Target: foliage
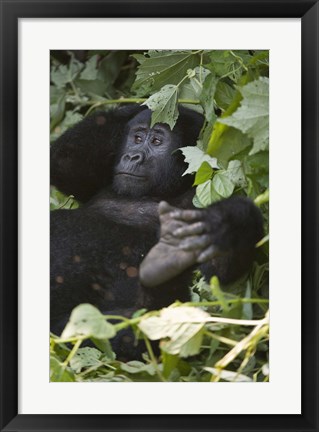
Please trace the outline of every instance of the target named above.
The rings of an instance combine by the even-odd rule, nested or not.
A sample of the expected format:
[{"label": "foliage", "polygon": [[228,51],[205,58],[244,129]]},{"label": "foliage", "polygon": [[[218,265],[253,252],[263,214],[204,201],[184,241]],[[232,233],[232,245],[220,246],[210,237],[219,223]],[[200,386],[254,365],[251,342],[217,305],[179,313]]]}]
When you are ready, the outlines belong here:
[{"label": "foliage", "polygon": [[[188,167],[184,174],[194,173],[195,207],[205,207],[221,199],[236,194],[246,195],[255,201],[263,212],[266,234],[268,230],[268,143],[269,139],[268,120],[268,51],[218,51],[153,50],[146,52],[110,51],[65,52],[53,51],[51,57],[51,137],[52,141],[67,129],[94,110],[122,103],[145,103],[152,111],[152,124],[163,122],[173,128],[177,120],[179,102],[204,114],[205,121],[196,146],[182,148]],[[221,286],[215,277],[207,284],[198,272],[194,277],[191,303],[176,303],[159,311],[137,311],[132,318],[104,316],[91,305],[80,305],[73,312],[61,337],[51,334],[51,381],[229,381],[234,382],[267,381],[269,377],[268,358],[268,342],[269,331],[267,306],[268,260],[268,235],[258,243],[257,261],[249,274],[230,286]],[[129,327],[133,329],[136,339],[143,339],[147,347],[142,361],[120,362],[112,351],[109,339],[121,330]],[[50,202],[51,208],[74,208],[78,205],[72,197],[66,197],[52,187]],[[160,357],[155,356],[150,340],[160,340]],[[82,346],[90,339],[96,348]]]}]

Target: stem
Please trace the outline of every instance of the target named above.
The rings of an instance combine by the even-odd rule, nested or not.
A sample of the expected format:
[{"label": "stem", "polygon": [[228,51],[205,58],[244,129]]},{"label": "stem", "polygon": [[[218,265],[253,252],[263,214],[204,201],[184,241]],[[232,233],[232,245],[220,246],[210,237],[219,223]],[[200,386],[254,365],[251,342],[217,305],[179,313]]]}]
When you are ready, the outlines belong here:
[{"label": "stem", "polygon": [[143,317],[140,317],[132,319],[127,319],[123,322],[118,324],[115,324],[114,327],[116,331],[117,332],[128,327],[132,325],[137,324],[141,321],[142,318],[145,318],[145,315],[141,316]]},{"label": "stem", "polygon": [[108,321],[111,320],[117,320],[126,321],[130,321],[130,319],[126,317],[118,315],[104,315],[104,316]]},{"label": "stem", "polygon": [[243,67],[241,66],[239,66],[239,67],[223,75],[220,79],[222,79],[234,74],[235,73],[238,71]]},{"label": "stem", "polygon": [[186,75],[177,85],[178,88],[186,79],[189,79],[188,75]]},{"label": "stem", "polygon": [[81,337],[79,340],[79,337],[73,337],[71,338],[66,339],[60,338],[53,338],[54,342],[59,344],[64,343],[71,343],[75,342],[75,343],[80,340],[81,342],[87,338],[85,337]]},{"label": "stem", "polygon": [[92,372],[98,369],[102,366],[111,370],[112,371],[116,371],[116,367],[114,367],[108,364],[101,362],[97,365],[95,365],[90,367],[82,372],[78,374],[78,378],[82,378],[86,375],[87,375]]},{"label": "stem", "polygon": [[245,65],[241,57],[236,55],[233,51],[229,50],[231,51],[229,51],[232,56],[238,60],[238,61],[246,72],[248,71],[248,69]]},{"label": "stem", "polygon": [[268,242],[269,240],[269,234],[268,234],[260,240],[256,245],[255,247],[257,248],[262,246],[264,244]]},{"label": "stem", "polygon": [[243,339],[230,351],[220,360],[216,363],[215,368],[222,370],[238,356],[241,352],[249,347],[253,340],[257,346],[258,341],[268,333],[269,327],[269,318],[267,313],[264,319],[260,320],[250,334]]},{"label": "stem", "polygon": [[73,91],[76,97],[80,103],[82,102],[77,89],[72,80],[70,80],[69,83],[70,84]]},{"label": "stem", "polygon": [[158,364],[155,357],[152,347],[149,340],[148,339],[145,335],[143,335],[145,343],[146,346],[151,360],[151,362],[153,365],[159,378],[162,382],[166,382],[165,378],[164,377],[159,369]]},{"label": "stem", "polygon": [[64,203],[62,203],[58,208],[57,206],[57,210],[60,209],[61,209],[71,200],[75,198],[73,197],[75,196],[71,195],[69,196],[68,196]]},{"label": "stem", "polygon": [[[247,299],[243,298],[245,299],[233,299],[227,300],[225,301],[229,304],[244,303],[244,304],[248,303],[254,303],[258,304],[269,303],[269,299]],[[204,301],[202,302],[187,302],[182,304],[185,306],[202,307],[207,306],[205,307],[214,306],[220,306],[222,305],[221,301]]]},{"label": "stem", "polygon": [[65,361],[62,364],[63,369],[65,369],[69,363],[75,355],[78,350],[79,349],[82,342],[82,339],[79,339],[75,344]]},{"label": "stem", "polygon": [[268,203],[269,201],[269,189],[266,189],[263,193],[259,195],[255,198],[254,203],[259,207],[263,204]]},{"label": "stem", "polygon": [[236,346],[237,342],[225,337],[217,335],[213,333],[206,330],[204,333],[206,335],[213,339],[214,339],[227,345],[234,346]]},{"label": "stem", "polygon": [[[91,105],[91,106],[88,110],[85,115],[86,117],[93,110],[98,107],[105,105],[119,104],[134,103],[142,103],[148,100],[146,99],[148,98],[123,98],[119,99],[110,99],[96,102],[96,101],[87,102],[87,103],[81,105]],[[178,103],[187,104],[199,104],[200,102],[199,100],[187,99],[180,99],[179,98]],[[178,85],[185,79],[188,77],[184,77],[183,79]]]}]

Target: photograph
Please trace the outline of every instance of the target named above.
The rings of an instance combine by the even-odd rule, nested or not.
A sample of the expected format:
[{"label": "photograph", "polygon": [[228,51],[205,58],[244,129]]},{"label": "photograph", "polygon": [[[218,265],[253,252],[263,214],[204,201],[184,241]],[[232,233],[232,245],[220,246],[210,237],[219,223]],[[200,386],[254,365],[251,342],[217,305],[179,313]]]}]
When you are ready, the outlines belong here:
[{"label": "photograph", "polygon": [[50,50],[50,382],[197,382],[266,383],[271,381],[269,355],[269,50],[148,49],[144,50]]},{"label": "photograph", "polygon": [[319,0],[210,0],[199,2],[180,0],[43,0],[39,2],[0,0],[0,151],[1,157],[0,222],[0,432],[115,432],[209,432],[319,432],[318,401],[318,214]]}]

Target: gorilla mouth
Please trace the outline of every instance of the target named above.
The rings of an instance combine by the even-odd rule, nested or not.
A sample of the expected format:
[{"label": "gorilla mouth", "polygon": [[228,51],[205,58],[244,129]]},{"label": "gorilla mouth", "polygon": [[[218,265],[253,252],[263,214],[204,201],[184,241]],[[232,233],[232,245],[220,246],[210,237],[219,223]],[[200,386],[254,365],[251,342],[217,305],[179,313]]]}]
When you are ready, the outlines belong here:
[{"label": "gorilla mouth", "polygon": [[132,177],[141,179],[145,179],[147,177],[131,173],[125,172],[117,172],[119,173],[115,173],[115,176]]}]

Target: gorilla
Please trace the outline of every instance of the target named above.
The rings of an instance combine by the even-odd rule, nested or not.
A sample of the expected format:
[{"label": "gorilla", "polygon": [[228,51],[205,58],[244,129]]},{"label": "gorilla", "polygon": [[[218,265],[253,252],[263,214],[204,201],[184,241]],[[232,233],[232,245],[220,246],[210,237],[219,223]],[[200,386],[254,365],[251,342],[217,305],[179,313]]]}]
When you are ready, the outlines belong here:
[{"label": "gorilla", "polygon": [[[259,210],[247,197],[235,196],[215,203],[205,209],[195,209],[192,202],[194,196],[193,175],[181,176],[187,167],[179,147],[195,145],[203,123],[203,117],[195,111],[179,106],[179,118],[172,131],[168,125],[160,123],[150,128],[151,111],[144,106],[130,105],[108,111],[99,111],[86,118],[63,134],[51,147],[51,184],[66,194],[71,194],[83,204],[76,210],[57,210],[51,212],[51,276],[50,319],[52,332],[59,334],[63,329],[73,308],[81,303],[92,303],[104,314],[130,316],[139,308],[157,309],[167,306],[177,300],[188,301],[190,297],[189,289],[195,269],[199,269],[208,281],[212,275],[217,275],[221,283],[226,284],[235,280],[248,270],[254,258],[255,246],[263,235],[262,218]],[[114,350],[121,359],[137,359],[142,349],[124,332],[118,334],[111,342]]]}]

